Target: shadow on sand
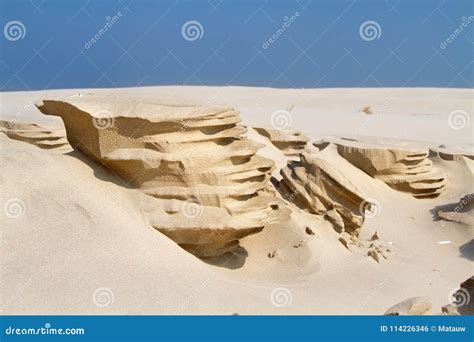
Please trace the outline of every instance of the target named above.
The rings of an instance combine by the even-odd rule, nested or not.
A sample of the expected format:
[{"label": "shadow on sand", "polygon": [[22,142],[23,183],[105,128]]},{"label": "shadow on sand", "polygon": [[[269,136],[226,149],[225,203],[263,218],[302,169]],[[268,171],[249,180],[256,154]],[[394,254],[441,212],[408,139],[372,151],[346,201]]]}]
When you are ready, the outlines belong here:
[{"label": "shadow on sand", "polygon": [[[74,150],[65,154],[66,156],[77,159],[92,169],[95,177],[99,180],[112,183],[118,186],[130,189],[137,189],[137,187],[125,181],[113,172],[104,166],[104,165],[89,158],[79,150]],[[242,267],[245,263],[248,253],[241,245],[237,251],[230,253],[226,253],[220,256],[205,258],[201,258],[201,260],[210,265],[230,269],[237,269]],[[156,232],[161,234],[157,229]],[[180,248],[179,245],[176,246]]]},{"label": "shadow on sand", "polygon": [[240,246],[238,250],[234,252],[224,254],[220,256],[215,257],[203,258],[201,260],[210,265],[220,267],[231,269],[237,269],[242,267],[245,263],[248,253],[246,249]]}]

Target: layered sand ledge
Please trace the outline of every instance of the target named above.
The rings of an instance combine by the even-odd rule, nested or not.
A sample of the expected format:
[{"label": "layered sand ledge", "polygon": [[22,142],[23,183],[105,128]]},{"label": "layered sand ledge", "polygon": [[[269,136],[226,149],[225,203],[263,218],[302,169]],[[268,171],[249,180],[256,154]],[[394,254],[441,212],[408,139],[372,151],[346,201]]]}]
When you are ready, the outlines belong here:
[{"label": "layered sand ledge", "polygon": [[[341,90],[307,91],[234,88],[166,88],[118,90],[95,90],[72,96],[63,91],[2,94],[3,109],[0,128],[3,195],[2,240],[9,253],[2,253],[3,307],[6,313],[61,313],[219,313],[400,314],[467,314],[473,307],[449,305],[451,292],[458,298],[473,288],[467,280],[472,273],[473,248],[472,221],[473,168],[472,134],[439,120],[445,110],[465,110],[469,121],[472,91],[446,90],[435,107],[426,102],[441,90],[354,90],[354,94]],[[407,138],[422,115],[426,130],[449,131],[438,136],[420,135],[417,142]],[[285,128],[274,121],[275,112],[287,115]],[[97,291],[106,291],[107,305],[98,302]],[[395,104],[378,106],[388,93]],[[379,120],[388,120],[387,129],[381,132]],[[356,109],[371,105],[373,115]],[[391,115],[404,130],[397,134]],[[280,108],[265,107],[266,100]],[[424,110],[414,113],[410,106]],[[318,114],[323,109],[332,115]],[[26,250],[12,246],[30,246]]]},{"label": "layered sand ledge", "polygon": [[125,180],[138,187],[146,194],[167,201],[164,208],[158,207],[151,215],[151,224],[158,230],[178,243],[185,249],[200,257],[218,256],[238,249],[238,239],[260,232],[268,223],[288,221],[288,209],[282,209],[283,203],[270,193],[269,179],[275,164],[270,160],[256,155],[257,150],[264,146],[244,137],[246,129],[239,125],[240,120],[238,112],[228,107],[181,106],[167,106],[112,97],[88,96],[77,96],[64,101],[45,100],[37,105],[44,114],[59,116],[63,119],[70,144],[96,161],[102,163]]}]

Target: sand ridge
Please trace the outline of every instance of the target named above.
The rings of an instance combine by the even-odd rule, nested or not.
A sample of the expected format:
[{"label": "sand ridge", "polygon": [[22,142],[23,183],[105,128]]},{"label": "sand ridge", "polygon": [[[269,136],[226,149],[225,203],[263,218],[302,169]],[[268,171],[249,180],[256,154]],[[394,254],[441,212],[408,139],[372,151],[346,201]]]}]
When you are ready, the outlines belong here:
[{"label": "sand ridge", "polygon": [[244,137],[246,129],[238,125],[240,121],[238,113],[231,108],[219,108],[199,106],[171,106],[151,105],[128,99],[94,96],[82,96],[66,101],[42,101],[37,106],[44,114],[60,116],[64,121],[68,137],[73,145],[95,160],[102,163],[124,179],[140,188],[148,195],[170,201],[164,210],[157,209],[150,217],[155,228],[178,243],[183,248],[198,256],[209,257],[234,251],[239,247],[238,240],[250,234],[257,233],[274,220],[288,220],[288,214],[276,198],[268,195],[268,180],[275,165],[270,161],[255,154],[262,146]]},{"label": "sand ridge", "polygon": [[[2,243],[1,274],[2,309],[4,313],[180,314],[234,314],[382,314],[395,304],[416,296],[430,297],[433,314],[449,302],[449,293],[472,274],[472,225],[439,219],[435,213],[448,203],[459,203],[461,198],[473,192],[473,161],[463,153],[458,154],[460,143],[469,148],[471,141],[453,130],[431,137],[427,133],[446,124],[440,119],[442,111],[463,108],[472,92],[465,90],[414,89],[392,90],[279,90],[246,88],[154,87],[133,89],[94,90],[95,96],[133,94],[135,101],[164,106],[220,108],[212,113],[220,117],[201,115],[184,127],[180,114],[175,115],[178,126],[168,125],[157,134],[153,128],[148,134],[127,137],[128,141],[140,140],[139,146],[117,148],[115,138],[110,141],[112,148],[98,158],[77,150],[61,155],[0,134],[2,157],[2,206],[17,198],[24,209],[17,218],[2,216]],[[280,171],[289,163],[302,163],[300,157],[287,155],[267,138],[241,126],[240,117],[247,127],[264,127],[275,107],[285,108],[294,101],[293,126],[314,142],[329,134],[344,137],[354,122],[363,122],[369,115],[352,111],[358,104],[383,103],[382,96],[395,96],[396,108],[379,109],[375,104],[368,130],[379,130],[373,137],[383,144],[400,131],[404,140],[416,130],[417,113],[431,112],[430,116],[422,116],[426,129],[420,137],[422,150],[449,149],[453,159],[429,152],[426,158],[445,175],[445,190],[436,197],[419,199],[371,176],[339,154],[337,148],[324,148],[321,152],[310,151],[306,162],[324,158],[331,167],[325,168],[335,178],[345,177],[344,187],[370,203],[377,203],[376,211],[361,209],[365,217],[355,236],[336,231],[340,222],[334,212],[324,210],[318,215],[305,210],[272,189],[271,174],[275,184],[281,181]],[[218,256],[198,259],[152,226],[172,226],[174,215],[182,216],[184,199],[199,193],[219,204],[226,198],[190,181],[180,190],[170,189],[153,196],[153,190],[171,181],[163,179],[133,185],[101,165],[105,163],[140,163],[138,168],[152,171],[160,165],[190,159],[197,155],[192,173],[199,179],[218,179],[222,188],[244,178],[244,186],[234,188],[236,193],[257,193],[262,202],[244,206],[204,206],[212,219],[177,220],[199,226],[204,234],[189,235],[190,239],[206,236],[205,229],[217,230],[232,219],[229,210],[243,227],[258,221],[267,223],[262,230],[239,239],[240,247]],[[215,140],[245,140],[247,135],[258,143],[242,142],[237,148],[210,157],[215,162],[234,154],[241,158],[255,158],[255,165],[265,165],[264,179],[249,186],[248,180],[263,174],[261,170],[246,169],[245,164],[212,168],[212,175],[199,171],[209,166],[197,145]],[[66,103],[70,94],[79,90],[2,94],[2,119],[11,121],[17,107],[47,98]],[[96,128],[112,120],[126,133],[136,119],[150,123],[149,117],[140,120],[138,111],[125,118],[101,112],[96,117],[85,114],[91,133],[104,133],[110,130]],[[30,107],[16,122],[40,123],[51,118]],[[292,215],[284,220],[269,220],[264,208],[275,201],[279,208],[268,213],[288,210]],[[104,306],[97,306],[93,299],[96,291],[106,288],[113,299]],[[78,148],[79,135],[67,133],[71,146]],[[391,115],[401,126],[414,128],[401,131],[392,126]],[[65,131],[61,121],[50,120],[48,125]],[[215,128],[205,133],[198,128],[204,122]],[[180,130],[188,146],[181,148],[181,136],[172,132]],[[393,129],[383,128],[378,120],[384,119]],[[163,198],[179,192],[183,199]],[[330,197],[337,208],[341,195]],[[221,116],[221,108],[236,108]],[[100,111],[100,105],[94,104],[93,112]],[[338,177],[333,169],[344,171]],[[87,101],[84,90],[80,101]],[[431,100],[440,92],[435,105]],[[330,116],[320,114],[326,108]],[[263,191],[261,181],[269,187]],[[227,120],[225,129],[219,124]],[[325,195],[333,191],[325,187]],[[222,95],[217,101],[214,94]]]},{"label": "sand ridge", "polygon": [[380,179],[393,188],[402,191],[410,193],[415,197],[419,198],[436,197],[445,190],[447,182],[445,175],[433,166],[433,162],[428,158],[430,149],[416,146],[420,143],[405,141],[397,141],[393,139],[370,139],[366,137],[352,138],[341,138],[335,137],[324,139],[313,144],[317,147],[323,148],[330,144],[334,144],[337,148],[338,153],[357,167],[376,179]]}]

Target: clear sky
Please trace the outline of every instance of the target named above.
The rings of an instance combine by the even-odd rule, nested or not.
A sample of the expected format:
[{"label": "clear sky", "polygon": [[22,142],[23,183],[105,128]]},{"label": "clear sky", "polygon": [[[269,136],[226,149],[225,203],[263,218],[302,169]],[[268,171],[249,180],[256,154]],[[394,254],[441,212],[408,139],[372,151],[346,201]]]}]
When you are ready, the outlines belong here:
[{"label": "clear sky", "polygon": [[271,1],[257,0],[235,1],[222,0],[166,1],[136,0],[105,1],[69,0],[0,0],[0,23],[2,30],[0,54],[0,91],[11,90],[169,85],[238,85],[295,88],[336,87],[446,87],[471,88],[473,84],[473,46],[474,18],[473,1],[383,0]]}]

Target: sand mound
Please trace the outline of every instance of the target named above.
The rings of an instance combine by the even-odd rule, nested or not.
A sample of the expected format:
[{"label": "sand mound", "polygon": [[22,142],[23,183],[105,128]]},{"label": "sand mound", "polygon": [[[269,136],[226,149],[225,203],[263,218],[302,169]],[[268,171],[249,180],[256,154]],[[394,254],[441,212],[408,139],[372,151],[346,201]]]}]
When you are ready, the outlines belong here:
[{"label": "sand mound", "polygon": [[178,106],[166,106],[111,97],[87,96],[77,96],[64,101],[45,101],[37,106],[45,114],[59,116],[63,119],[71,146],[80,150],[89,157],[101,163],[124,179],[153,197],[168,200],[164,205],[166,216],[159,210],[149,214],[152,225],[193,254],[203,257],[218,255],[237,249],[239,239],[262,230],[265,225],[287,217],[279,208],[281,202],[268,190],[269,178],[274,166],[272,161],[255,154],[261,146],[245,137],[246,129],[240,125],[239,113],[228,107]]},{"label": "sand mound", "polygon": [[458,146],[451,146],[441,145],[437,147],[430,147],[430,151],[432,155],[440,157],[442,159],[450,161],[456,160],[460,160],[464,157],[474,160],[474,146],[472,145],[465,144]]},{"label": "sand mound", "polygon": [[385,315],[399,316],[400,315],[427,315],[431,314],[432,304],[429,297],[415,297],[403,301],[399,303],[388,309],[385,313]]},{"label": "sand mound", "polygon": [[474,226],[474,194],[468,194],[460,199],[459,202],[443,206],[438,210],[436,211],[437,215],[440,219],[461,223],[463,223],[467,225]]},{"label": "sand mound", "polygon": [[[462,282],[459,287],[452,289],[449,294],[449,298],[450,304],[444,305],[441,309],[442,313],[434,313],[438,315],[444,314],[443,315],[457,316],[462,315],[474,315],[474,295],[474,276],[471,277]],[[429,297],[415,297],[403,301],[388,309],[385,313],[385,315],[431,315],[432,304]]]},{"label": "sand mound", "polygon": [[425,198],[436,197],[444,191],[447,182],[445,174],[433,166],[433,162],[428,158],[429,154],[429,149],[421,144],[407,141],[401,141],[393,139],[350,138],[329,137],[313,144],[319,148],[323,148],[329,144],[335,144],[340,155],[359,168],[371,176],[384,182],[394,189],[412,194],[415,198]]},{"label": "sand mound", "polygon": [[300,131],[292,129],[285,129],[279,130],[275,129],[258,127],[253,127],[257,132],[270,140],[272,144],[282,151],[286,156],[291,157],[297,157],[302,152],[303,152],[309,140],[310,139],[305,136]]},{"label": "sand mound", "polygon": [[290,162],[286,168],[281,169],[282,181],[277,185],[285,198],[299,207],[313,214],[324,214],[332,222],[335,229],[340,232],[344,231],[352,235],[357,235],[364,221],[365,210],[370,209],[371,204],[352,183],[350,179],[353,174],[351,164],[346,165],[333,158],[334,154],[328,150],[312,154],[302,153],[300,162]]},{"label": "sand mound", "polygon": [[[359,236],[336,232],[324,216],[312,214],[287,202],[293,217],[288,222],[265,225],[265,229],[238,241],[243,248],[214,258],[198,259],[152,227],[172,223],[200,226],[213,230],[239,220],[240,214],[230,215],[224,207],[192,204],[196,202],[149,196],[135,186],[130,189],[125,178],[119,179],[79,151],[58,154],[0,134],[0,184],[0,230],[2,245],[0,264],[0,307],[5,315],[123,314],[252,315],[260,314],[377,315],[404,299],[420,295],[430,298],[435,315],[444,306],[456,300],[449,308],[460,314],[468,314],[459,287],[461,280],[471,278],[474,244],[471,226],[450,222],[436,222],[435,212],[448,203],[456,203],[464,196],[473,192],[474,160],[462,156],[457,162],[434,157],[433,164],[448,175],[449,184],[445,193],[434,199],[422,200],[393,189],[350,163],[339,154],[335,145],[331,145],[331,159],[326,159],[327,148],[318,157],[329,161],[361,192],[380,205],[376,216],[367,212]],[[447,114],[457,109],[472,113],[472,89],[270,89],[266,88],[173,86],[83,90],[73,89],[2,93],[0,111],[2,118],[64,129],[61,117],[44,115],[28,105],[41,98],[60,99],[77,92],[140,98],[149,103],[185,104],[230,103],[239,109],[243,124],[249,126],[248,137],[267,146],[256,153],[273,160],[277,166],[273,176],[280,179],[279,173],[289,158],[266,138],[249,127],[265,127],[274,111],[295,104],[292,114],[292,126],[303,131],[313,141],[323,136],[355,132],[366,135],[424,141],[422,149],[443,144],[449,149],[469,144],[472,139],[471,126],[455,131],[447,125]],[[136,144],[134,124],[149,126],[149,120],[139,119],[123,120],[113,115],[119,135],[130,135],[128,142]],[[116,133],[86,129],[83,135],[104,142],[102,135]],[[113,113],[132,117],[145,112],[127,106]],[[71,116],[71,122],[82,117],[91,122],[95,108],[79,109],[85,113]],[[190,220],[182,214],[184,202],[201,214]],[[369,104],[376,114],[354,113],[354,109]],[[110,301],[98,302],[95,294],[105,289]],[[99,127],[107,126],[106,113],[96,113],[104,120],[94,120]],[[209,153],[201,147],[197,153],[206,163]],[[176,130],[184,134],[193,131],[179,126]],[[174,133],[167,136],[175,148]],[[182,145],[203,146],[193,141]]]},{"label": "sand mound", "polygon": [[36,124],[22,123],[11,120],[13,121],[8,121],[0,120],[0,132],[6,134],[9,138],[29,143],[43,149],[51,150],[55,152],[63,153],[71,151],[71,147],[66,138],[66,133],[64,129],[48,128]]}]

